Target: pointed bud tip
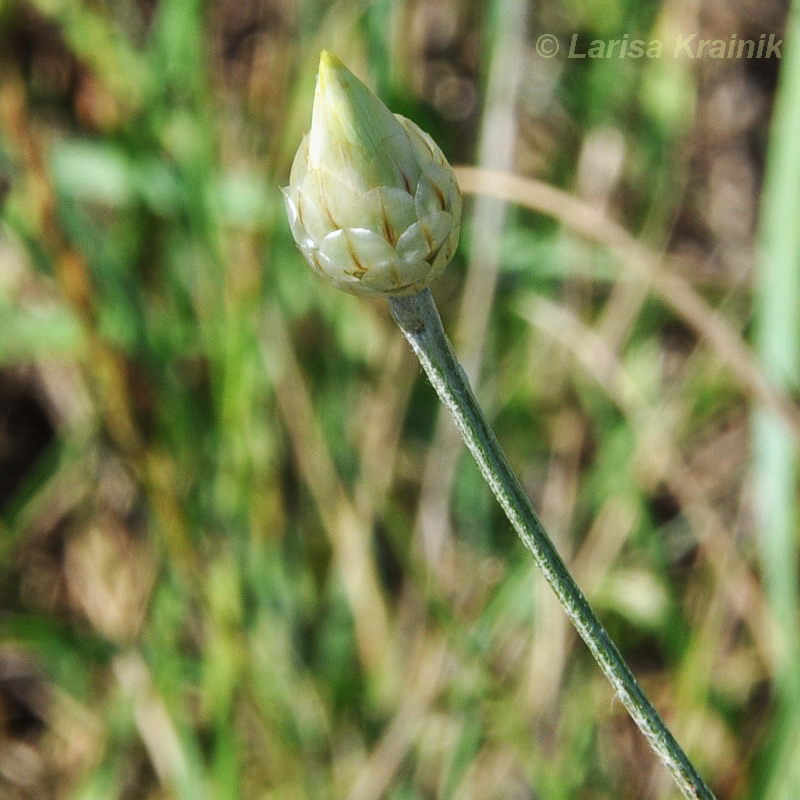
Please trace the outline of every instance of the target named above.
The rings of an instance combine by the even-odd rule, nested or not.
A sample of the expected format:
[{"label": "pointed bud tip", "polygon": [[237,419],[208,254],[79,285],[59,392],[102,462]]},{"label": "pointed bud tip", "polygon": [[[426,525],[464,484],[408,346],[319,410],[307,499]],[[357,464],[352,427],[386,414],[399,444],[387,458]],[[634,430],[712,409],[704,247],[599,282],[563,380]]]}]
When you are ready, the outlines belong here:
[{"label": "pointed bud tip", "polygon": [[341,84],[346,83],[346,76],[351,74],[349,70],[337,56],[329,51],[323,50],[320,55],[318,71],[318,85],[322,90],[329,86],[332,82],[337,81]]},{"label": "pointed bud tip", "polygon": [[327,50],[322,50],[320,56],[319,69],[320,71],[339,68],[343,66],[343,64],[339,58],[334,54]]},{"label": "pointed bud tip", "polygon": [[403,134],[401,126],[379,98],[335,55],[329,51],[323,50],[320,57],[309,142],[309,159],[312,167],[318,168],[326,158],[326,153],[332,148],[339,148],[342,144],[360,148],[368,162],[379,155],[386,160],[382,152],[386,141]]}]

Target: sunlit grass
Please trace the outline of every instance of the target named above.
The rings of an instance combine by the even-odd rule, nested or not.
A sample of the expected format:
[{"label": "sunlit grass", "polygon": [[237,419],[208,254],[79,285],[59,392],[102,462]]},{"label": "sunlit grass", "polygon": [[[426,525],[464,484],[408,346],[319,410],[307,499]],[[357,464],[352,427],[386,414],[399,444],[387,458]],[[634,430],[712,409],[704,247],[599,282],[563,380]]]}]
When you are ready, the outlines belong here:
[{"label": "sunlit grass", "polygon": [[[748,348],[753,237],[722,217],[699,218],[723,196],[736,198],[738,221],[757,203],[754,186],[741,179],[733,196],[713,194],[726,173],[705,163],[742,119],[771,93],[737,95],[746,64],[723,64],[733,77],[713,84],[701,63],[542,61],[528,46],[539,33],[640,31],[646,39],[676,24],[674,6],[552,9],[530,8],[528,36],[465,4],[444,3],[435,14],[412,4],[262,5],[246,9],[164,0],[154,6],[45,2],[2,9],[0,181],[9,175],[0,231],[0,457],[4,465],[1,514],[0,796],[27,798],[523,798],[669,798],[671,788],[557,608],[460,449],[447,453],[448,426],[382,305],[339,295],[314,278],[291,243],[277,192],[308,119],[318,49],[333,48],[401,111],[433,132],[453,163],[478,164],[484,108],[505,88],[491,70],[516,34],[524,58],[507,113],[515,148],[500,168],[541,180],[598,214],[596,219],[547,207],[534,185],[509,201],[496,243],[496,283],[479,292],[487,264],[474,257],[486,229],[472,194],[462,250],[433,290],[460,351],[472,350],[481,398],[528,492],[649,693],[722,799],[756,797],[771,753],[792,752],[793,729],[777,724],[775,701],[796,718],[796,696],[772,693],[773,682],[796,671],[796,653],[780,665],[771,646],[772,607],[791,628],[792,565],[796,565],[796,487],[790,480],[782,502],[793,527],[782,541],[783,589],[761,577],[753,511],[748,414],[756,405],[783,416],[787,454],[798,442],[797,410],[785,399],[793,385],[762,383],[764,370]],[[725,150],[737,167],[758,177],[766,142],[743,123],[759,158]],[[486,332],[460,322],[465,297],[484,305]],[[732,123],[709,100],[720,85],[736,99]],[[633,244],[642,247],[639,273],[630,265]],[[791,320],[782,320],[782,342],[792,345]],[[701,199],[694,179],[710,174]],[[498,183],[478,190],[502,198]],[[776,272],[776,292],[790,287]]]}]

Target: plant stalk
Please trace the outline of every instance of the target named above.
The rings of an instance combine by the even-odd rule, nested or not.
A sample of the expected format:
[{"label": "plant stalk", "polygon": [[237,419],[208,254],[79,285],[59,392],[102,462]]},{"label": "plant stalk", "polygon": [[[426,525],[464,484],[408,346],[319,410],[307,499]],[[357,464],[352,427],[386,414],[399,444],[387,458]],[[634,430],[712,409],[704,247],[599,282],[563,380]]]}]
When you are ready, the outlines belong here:
[{"label": "plant stalk", "polygon": [[389,298],[391,313],[414,351],[440,399],[450,412],[466,444],[513,527],[541,570],[579,634],[588,647],[632,718],[672,776],[685,797],[714,800],[713,794],[692,764],[646,695],[564,563],[524,492],[493,432],[487,422],[445,333],[430,289],[411,296]]}]

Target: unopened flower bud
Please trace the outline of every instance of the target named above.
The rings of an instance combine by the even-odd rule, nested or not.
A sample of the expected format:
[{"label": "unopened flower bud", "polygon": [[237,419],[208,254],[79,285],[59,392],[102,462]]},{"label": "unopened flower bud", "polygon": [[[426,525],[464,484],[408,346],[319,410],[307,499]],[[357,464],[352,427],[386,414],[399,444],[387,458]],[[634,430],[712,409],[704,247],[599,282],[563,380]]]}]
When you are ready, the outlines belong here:
[{"label": "unopened flower bud", "polygon": [[294,159],[289,184],[283,191],[293,237],[311,267],[341,289],[362,296],[411,295],[427,287],[453,258],[460,232],[461,196],[453,170],[434,141],[410,120],[393,113],[333,55],[323,51],[320,60],[310,131],[303,140]]}]

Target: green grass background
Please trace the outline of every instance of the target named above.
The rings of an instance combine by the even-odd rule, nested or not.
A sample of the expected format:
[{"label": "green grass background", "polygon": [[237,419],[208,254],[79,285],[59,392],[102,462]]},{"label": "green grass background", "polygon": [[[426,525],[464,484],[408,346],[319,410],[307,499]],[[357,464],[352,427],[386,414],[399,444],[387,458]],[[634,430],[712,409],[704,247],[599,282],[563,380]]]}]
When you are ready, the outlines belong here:
[{"label": "green grass background", "polygon": [[[529,182],[506,204],[489,187],[466,197],[462,249],[434,289],[445,321],[508,455],[579,580],[664,717],[721,799],[792,800],[800,795],[800,661],[797,631],[797,488],[800,220],[800,23],[778,2],[752,10],[729,2],[701,11],[678,2],[469,3],[144,0],[5,0],[0,15],[0,798],[279,800],[672,798],[675,792],[532,566],[459,444],[382,303],[341,295],[313,276],[292,243],[278,190],[309,120],[318,51],[328,47],[438,140],[451,162],[534,179],[560,190],[551,209],[539,183]],[[786,34],[782,60],[567,59],[569,39],[663,39],[695,32],[706,39]],[[548,60],[534,50],[541,33],[557,35],[563,52]]]}]

